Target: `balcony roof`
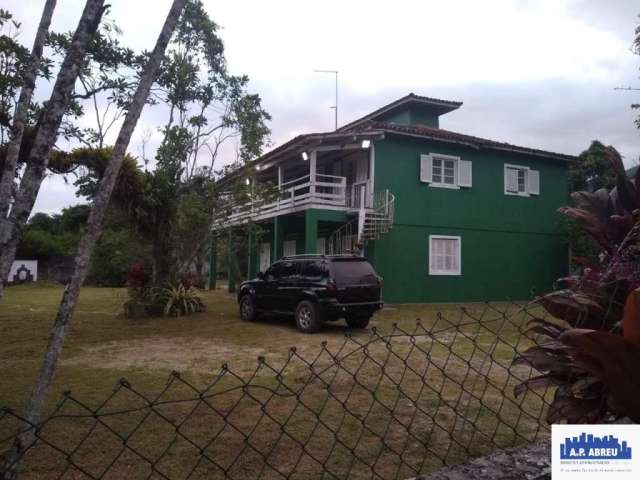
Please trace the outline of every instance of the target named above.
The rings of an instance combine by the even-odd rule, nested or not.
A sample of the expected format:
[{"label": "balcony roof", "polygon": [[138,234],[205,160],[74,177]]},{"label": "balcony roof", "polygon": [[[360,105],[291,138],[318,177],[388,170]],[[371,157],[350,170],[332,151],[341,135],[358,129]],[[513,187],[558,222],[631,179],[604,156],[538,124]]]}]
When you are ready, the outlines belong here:
[{"label": "balcony roof", "polygon": [[268,152],[221,179],[219,182],[223,184],[244,174],[248,171],[259,166],[263,169],[273,166],[279,162],[291,157],[293,155],[297,155],[306,150],[321,147],[337,147],[337,149],[343,148],[350,144],[357,143],[365,139],[374,140],[384,138],[384,132],[373,129],[368,129],[367,131],[357,132],[336,132],[303,134],[297,136],[285,143]]}]

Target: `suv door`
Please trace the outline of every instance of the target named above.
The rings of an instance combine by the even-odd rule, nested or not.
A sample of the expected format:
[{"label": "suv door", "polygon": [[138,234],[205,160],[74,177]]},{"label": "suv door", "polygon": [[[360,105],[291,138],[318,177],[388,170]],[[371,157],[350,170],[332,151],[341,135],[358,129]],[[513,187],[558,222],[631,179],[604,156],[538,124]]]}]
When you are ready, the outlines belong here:
[{"label": "suv door", "polygon": [[278,277],[275,291],[271,301],[273,310],[283,312],[294,312],[296,301],[298,297],[300,275],[299,274],[299,262],[295,261],[289,261],[285,260],[280,262],[280,266],[278,270]]},{"label": "suv door", "polygon": [[272,310],[274,304],[278,286],[279,272],[282,262],[276,262],[267,269],[264,276],[264,279],[257,290],[256,301],[257,307],[262,310]]},{"label": "suv door", "polygon": [[299,285],[301,289],[317,287],[319,284],[326,283],[329,274],[325,261],[318,259],[314,259],[312,260],[307,260],[301,261]]}]

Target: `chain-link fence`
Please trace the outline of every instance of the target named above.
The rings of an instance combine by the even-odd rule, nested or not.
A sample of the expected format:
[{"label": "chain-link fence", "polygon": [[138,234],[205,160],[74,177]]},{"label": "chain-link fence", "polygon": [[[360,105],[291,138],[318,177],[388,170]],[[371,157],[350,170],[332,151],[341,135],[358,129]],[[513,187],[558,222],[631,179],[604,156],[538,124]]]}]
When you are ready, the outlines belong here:
[{"label": "chain-link fence", "polygon": [[542,309],[513,304],[502,308],[488,305],[441,314],[427,323],[418,320],[409,332],[394,324],[386,333],[372,328],[368,336],[346,336],[336,348],[324,345],[311,357],[293,348],[278,363],[259,358],[252,374],[236,375],[232,365],[223,365],[206,387],[194,385],[188,377],[173,372],[163,390],[151,396],[122,379],[100,405],[88,404],[68,391],[53,410],[39,425],[30,425],[17,412],[5,407],[0,412],[0,451],[10,452],[19,433],[30,441],[19,454],[17,469],[20,478],[106,479],[141,478],[166,479],[200,478],[269,479],[349,478],[404,479],[494,451],[546,437],[549,432],[545,420],[551,393],[523,389],[516,397],[513,388],[536,373],[526,366],[512,366],[513,359],[536,340],[525,332],[529,320],[546,316]]}]

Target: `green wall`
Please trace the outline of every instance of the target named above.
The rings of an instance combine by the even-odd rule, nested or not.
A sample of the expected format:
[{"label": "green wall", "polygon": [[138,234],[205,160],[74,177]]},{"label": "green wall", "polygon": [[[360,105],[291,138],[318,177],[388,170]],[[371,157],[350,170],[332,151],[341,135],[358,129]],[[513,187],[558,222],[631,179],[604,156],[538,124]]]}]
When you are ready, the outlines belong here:
[{"label": "green wall", "polygon": [[435,128],[438,128],[439,124],[439,113],[432,108],[425,106],[415,105],[378,118],[381,121],[405,125],[424,125]]},{"label": "green wall", "polygon": [[[514,299],[522,300],[552,288],[553,281],[567,273],[567,247],[561,232],[557,208],[568,201],[566,163],[508,152],[481,151],[467,147],[394,136],[389,136],[376,144],[375,189],[379,191],[387,188],[396,196],[395,221],[392,231],[369,247],[368,255],[385,281],[385,300],[391,302],[446,302]],[[458,156],[473,162],[473,184],[472,188],[450,189],[431,187],[419,181],[419,156],[424,153],[438,153]],[[428,238],[430,234],[461,235],[462,276],[429,276],[428,271]],[[504,162],[527,166],[540,171],[540,195],[527,197],[504,195]]]}]

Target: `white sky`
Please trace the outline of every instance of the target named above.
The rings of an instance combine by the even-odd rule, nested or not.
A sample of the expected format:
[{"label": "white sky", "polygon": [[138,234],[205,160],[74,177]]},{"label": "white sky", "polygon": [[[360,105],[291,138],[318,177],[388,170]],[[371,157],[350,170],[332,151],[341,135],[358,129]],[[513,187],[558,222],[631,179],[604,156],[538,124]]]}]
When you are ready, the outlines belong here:
[{"label": "white sky", "polygon": [[[313,69],[336,69],[340,71],[340,123],[345,123],[409,92],[465,102],[461,109],[441,118],[441,127],[521,145],[578,155],[594,138],[620,149],[628,165],[636,163],[640,151],[631,103],[638,102],[638,93],[614,91],[615,86],[639,85],[640,58],[629,51],[640,7],[632,0],[470,0],[376,1],[232,0],[227,2],[203,0],[211,16],[220,25],[231,72],[251,77],[251,90],[261,95],[267,110],[273,115],[271,140],[275,146],[299,133],[330,130],[333,126],[333,76],[314,73]],[[151,49],[170,4],[169,0],[111,0],[110,16],[123,28],[123,43],[135,49]],[[35,209],[51,212],[78,202],[73,187],[58,177],[45,180]],[[3,4],[24,24],[22,42],[30,46],[44,0],[4,0]],[[83,5],[82,0],[59,0],[52,29],[73,30]],[[144,128],[158,128],[160,114],[146,110],[129,151],[138,155],[140,136]]]}]

